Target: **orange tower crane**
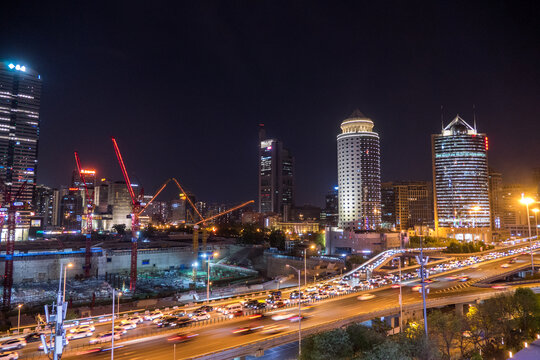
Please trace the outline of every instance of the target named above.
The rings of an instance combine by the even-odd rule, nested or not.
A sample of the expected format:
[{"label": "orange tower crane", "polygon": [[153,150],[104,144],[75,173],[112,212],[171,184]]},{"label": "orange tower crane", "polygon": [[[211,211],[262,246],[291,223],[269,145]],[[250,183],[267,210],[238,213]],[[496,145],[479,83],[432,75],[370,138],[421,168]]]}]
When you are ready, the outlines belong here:
[{"label": "orange tower crane", "polygon": [[131,217],[132,242],[130,276],[130,291],[134,292],[136,288],[137,278],[137,262],[138,240],[140,227],[139,216],[141,212],[141,202],[140,196],[136,196],[134,191],[120,151],[116,140],[113,136],[112,141],[116,156],[118,161],[132,202]]},{"label": "orange tower crane", "polygon": [[81,167],[80,159],[78,154],[75,150],[74,154],[77,168],[80,180],[84,186],[86,202],[86,226],[85,231],[86,237],[85,262],[84,269],[86,278],[90,277],[91,261],[91,243],[93,220],[94,203],[93,198],[95,192],[89,193],[87,184],[84,176],[84,172]]}]

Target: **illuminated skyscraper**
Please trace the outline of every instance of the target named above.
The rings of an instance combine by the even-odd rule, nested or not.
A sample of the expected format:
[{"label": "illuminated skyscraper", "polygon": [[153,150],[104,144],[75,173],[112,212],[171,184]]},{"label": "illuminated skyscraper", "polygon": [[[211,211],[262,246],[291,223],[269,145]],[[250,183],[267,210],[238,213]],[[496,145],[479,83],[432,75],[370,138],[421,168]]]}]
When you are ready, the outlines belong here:
[{"label": "illuminated skyscraper", "polygon": [[38,145],[40,121],[39,115],[41,90],[41,78],[35,71],[23,65],[7,62],[0,62],[0,180],[11,186],[12,193],[16,195],[23,183],[27,183],[17,200],[28,203],[32,201],[33,189],[36,182]]},{"label": "illuminated skyscraper", "polygon": [[354,229],[375,230],[381,226],[381,193],[380,170],[380,154],[379,135],[373,131],[373,121],[365,116],[357,109],[351,116],[343,121],[341,125],[342,133],[337,136],[338,152],[339,218],[338,226],[345,229]]},{"label": "illuminated skyscraper", "polygon": [[432,156],[436,230],[440,236],[447,236],[462,240],[490,240],[490,208],[487,152],[488,148],[488,139],[485,134],[478,133],[475,126],[471,126],[457,115],[443,130],[441,134],[432,135]]},{"label": "illuminated skyscraper", "polygon": [[294,159],[288,150],[284,148],[281,141],[274,139],[267,139],[263,125],[261,123],[259,131],[259,212],[266,213],[276,213],[281,215],[284,221],[289,220],[291,208],[294,206]]}]

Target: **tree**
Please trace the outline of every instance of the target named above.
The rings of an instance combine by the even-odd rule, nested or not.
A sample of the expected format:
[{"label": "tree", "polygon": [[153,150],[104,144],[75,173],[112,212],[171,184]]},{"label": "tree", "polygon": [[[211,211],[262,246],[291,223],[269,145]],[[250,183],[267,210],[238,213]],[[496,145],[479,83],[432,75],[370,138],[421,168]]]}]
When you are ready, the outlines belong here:
[{"label": "tree", "polygon": [[354,324],[347,327],[346,330],[353,347],[353,353],[365,352],[373,349],[373,347],[384,342],[385,340],[385,336],[365,326],[357,324]]},{"label": "tree", "polygon": [[251,224],[250,224],[245,227],[245,228],[241,230],[239,240],[240,243],[247,244],[262,244],[264,241],[264,232],[259,228],[258,228]]},{"label": "tree", "polygon": [[461,328],[460,318],[453,312],[444,313],[439,310],[434,310],[428,317],[429,331],[432,339],[435,339],[438,344],[444,359],[451,359],[451,351],[459,336]]},{"label": "tree", "polygon": [[278,249],[279,250],[285,250],[285,239],[286,241],[284,234],[279,230],[272,230],[268,238],[270,246]]},{"label": "tree", "polygon": [[412,358],[404,350],[401,345],[396,342],[389,340],[387,340],[382,343],[377,345],[371,350],[366,353],[361,357],[357,357],[357,359],[368,360],[409,360]]},{"label": "tree", "polygon": [[514,305],[513,310],[513,317],[516,322],[516,326],[524,335],[521,340],[525,340],[528,338],[533,338],[539,329],[540,309],[540,304],[538,298],[531,289],[523,288],[518,288],[513,295],[513,301]]},{"label": "tree", "polygon": [[353,354],[353,347],[346,330],[340,329],[336,329],[334,330],[314,335],[309,337],[303,342],[301,360],[333,360],[350,358]]},{"label": "tree", "polygon": [[116,231],[119,235],[124,235],[126,232],[126,225],[124,224],[116,224],[112,226],[112,229]]}]

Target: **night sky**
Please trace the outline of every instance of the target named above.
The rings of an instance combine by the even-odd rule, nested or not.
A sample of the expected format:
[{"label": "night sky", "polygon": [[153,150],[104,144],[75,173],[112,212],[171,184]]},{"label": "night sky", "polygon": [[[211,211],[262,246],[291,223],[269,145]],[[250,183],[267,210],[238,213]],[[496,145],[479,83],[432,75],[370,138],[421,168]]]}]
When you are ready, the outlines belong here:
[{"label": "night sky", "polygon": [[101,176],[118,180],[122,179],[109,136],[116,135],[133,181],[143,183],[146,193],[151,193],[168,177],[175,176],[201,200],[234,203],[257,198],[257,124],[265,123],[268,135],[282,140],[296,157],[297,204],[323,204],[324,194],[337,182],[336,139],[341,121],[357,108],[372,118],[381,137],[383,180],[431,180],[430,134],[441,131],[441,104],[446,124],[458,113],[472,124],[474,103],[479,131],[487,133],[490,141],[489,164],[501,171],[508,182],[528,181],[530,167],[540,166],[540,58],[539,3],[520,1],[369,2],[351,1],[252,1],[127,2],[103,1],[82,7],[82,2],[4,1],[0,10],[0,59],[22,63],[39,71],[43,80],[38,181],[50,186],[68,185],[74,164],[73,151],[78,149],[84,166],[96,168]]}]

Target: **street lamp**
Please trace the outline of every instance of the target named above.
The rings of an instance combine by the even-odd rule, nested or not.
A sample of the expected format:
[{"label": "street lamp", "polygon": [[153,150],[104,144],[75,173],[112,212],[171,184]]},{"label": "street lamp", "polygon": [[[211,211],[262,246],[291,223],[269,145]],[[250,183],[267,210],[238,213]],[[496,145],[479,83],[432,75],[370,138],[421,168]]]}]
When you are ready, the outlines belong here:
[{"label": "street lamp", "polygon": [[21,333],[20,332],[20,317],[21,309],[23,305],[24,304],[20,304],[16,307],[18,307],[18,317],[17,334]]},{"label": "street lamp", "polygon": [[535,222],[536,234],[536,238],[537,242],[539,240],[538,235],[538,213],[540,210],[540,209],[536,208],[531,209],[531,210],[535,215]]},{"label": "street lamp", "polygon": [[124,295],[123,294],[122,292],[118,292],[118,296],[117,299],[118,303],[117,307],[118,315],[116,316],[120,317],[120,296]]},{"label": "street lamp", "polygon": [[[307,254],[307,248],[305,248],[304,251],[304,286],[307,286],[307,257],[306,252]],[[311,245],[309,248],[313,250],[315,249],[315,245]]]},{"label": "street lamp", "polygon": [[298,356],[300,360],[301,356],[301,319],[302,321],[301,314],[301,271],[293,266],[286,263],[286,267],[291,268],[296,271],[297,271],[298,275],[298,316],[299,330],[298,347],[299,345],[298,352]]},{"label": "street lamp", "polygon": [[[207,303],[209,303],[210,283],[210,258],[208,258],[207,263]],[[216,252],[215,251],[212,255],[213,257],[217,257],[219,254]]]},{"label": "street lamp", "polygon": [[63,302],[65,302],[66,282],[67,276],[67,269],[73,267],[73,264],[71,263],[69,263],[64,266],[64,277],[63,294]]},{"label": "street lamp", "polygon": [[529,197],[524,197],[522,196],[521,200],[520,198],[520,203],[524,205],[526,205],[527,213],[528,230],[531,258],[531,266],[532,272],[534,275],[534,261],[533,254],[531,228],[530,224],[529,205],[535,202],[534,201],[533,199]]}]

